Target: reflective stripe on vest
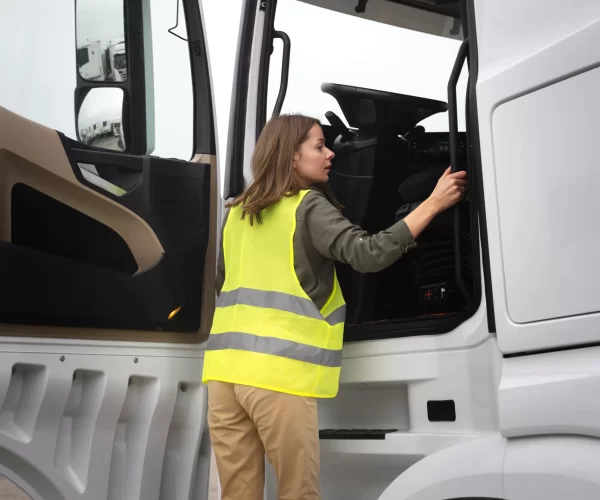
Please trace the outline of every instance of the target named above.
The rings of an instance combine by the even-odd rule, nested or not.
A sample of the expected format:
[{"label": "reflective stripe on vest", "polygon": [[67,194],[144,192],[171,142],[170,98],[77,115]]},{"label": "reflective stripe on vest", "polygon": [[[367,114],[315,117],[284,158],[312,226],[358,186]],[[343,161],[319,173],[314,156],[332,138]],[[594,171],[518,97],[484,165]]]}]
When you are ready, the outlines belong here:
[{"label": "reflective stripe on vest", "polygon": [[342,355],[341,350],[335,350],[320,348],[287,340],[270,337],[264,337],[247,333],[233,332],[228,332],[220,334],[211,335],[206,347],[207,351],[214,351],[228,349],[233,349],[265,354],[270,354],[287,358],[323,366],[332,367],[341,367]]},{"label": "reflective stripe on vest", "polygon": [[217,302],[217,307],[226,307],[241,304],[257,307],[270,308],[285,311],[320,320],[324,319],[331,327],[345,321],[346,309],[345,305],[340,306],[324,318],[319,310],[313,301],[309,299],[288,294],[281,292],[268,291],[243,288],[221,293]]}]

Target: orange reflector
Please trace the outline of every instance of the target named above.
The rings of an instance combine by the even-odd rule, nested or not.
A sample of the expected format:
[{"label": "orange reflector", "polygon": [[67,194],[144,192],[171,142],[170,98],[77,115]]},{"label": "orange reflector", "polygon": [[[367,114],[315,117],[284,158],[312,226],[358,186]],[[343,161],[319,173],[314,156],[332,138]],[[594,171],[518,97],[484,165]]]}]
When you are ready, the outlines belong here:
[{"label": "orange reflector", "polygon": [[181,310],[181,306],[180,306],[174,310],[169,314],[168,319],[169,320],[173,319],[180,311]]}]

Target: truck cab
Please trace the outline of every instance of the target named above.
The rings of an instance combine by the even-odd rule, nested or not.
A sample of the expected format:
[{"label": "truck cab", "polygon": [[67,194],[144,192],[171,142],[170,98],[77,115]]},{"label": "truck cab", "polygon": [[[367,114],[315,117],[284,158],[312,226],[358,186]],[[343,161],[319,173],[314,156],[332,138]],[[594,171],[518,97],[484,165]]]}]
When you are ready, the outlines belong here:
[{"label": "truck cab", "polygon": [[111,79],[116,82],[121,81],[125,81],[127,78],[127,63],[126,48],[124,39],[110,40],[109,42],[106,55]]},{"label": "truck cab", "polygon": [[[14,50],[1,56],[8,73],[0,82],[0,396],[0,471],[33,499],[207,499],[211,448],[206,423],[206,388],[200,383],[204,351],[215,303],[214,278],[223,201],[242,193],[250,180],[250,161],[256,139],[269,116],[298,111],[321,118],[328,147],[336,152],[330,184],[350,220],[374,233],[405,217],[426,198],[444,168],[468,171],[468,198],[435,220],[408,255],[383,272],[364,275],[342,265],[336,269],[348,307],[339,396],[319,403],[322,497],[356,500],[459,500],[598,499],[600,492],[596,463],[600,460],[600,407],[593,398],[600,382],[600,296],[595,283],[599,171],[595,163],[600,106],[596,97],[599,80],[600,3],[580,0],[571,8],[549,0],[242,0],[240,18],[226,24],[238,41],[228,131],[215,111],[211,63],[220,53],[207,45],[207,19],[198,0],[169,4],[155,0],[81,0],[57,4],[11,1],[0,34],[36,37],[50,45],[41,59],[33,44],[11,44]],[[116,78],[105,68],[91,71],[90,41],[113,49]],[[269,470],[265,498],[276,499],[276,484]],[[217,155],[217,124],[228,148]]]}]

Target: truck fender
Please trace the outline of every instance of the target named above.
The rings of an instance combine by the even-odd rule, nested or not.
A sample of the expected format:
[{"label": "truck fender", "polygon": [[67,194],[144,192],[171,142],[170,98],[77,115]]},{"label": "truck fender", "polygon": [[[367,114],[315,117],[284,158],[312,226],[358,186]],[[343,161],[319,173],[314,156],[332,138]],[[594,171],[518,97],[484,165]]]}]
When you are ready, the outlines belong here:
[{"label": "truck fender", "polygon": [[452,445],[424,458],[405,471],[387,487],[378,500],[450,500],[475,499],[498,500],[505,499],[503,475],[504,463],[507,440],[499,435],[477,438]]},{"label": "truck fender", "polygon": [[[539,436],[507,440],[504,467],[504,482],[506,497],[512,500],[528,500],[532,499],[561,500],[572,498],[579,500],[597,500],[600,496],[600,479],[597,466],[600,462],[600,439],[592,437],[569,435],[557,435],[553,436]],[[576,411],[585,411],[583,408]]]}]

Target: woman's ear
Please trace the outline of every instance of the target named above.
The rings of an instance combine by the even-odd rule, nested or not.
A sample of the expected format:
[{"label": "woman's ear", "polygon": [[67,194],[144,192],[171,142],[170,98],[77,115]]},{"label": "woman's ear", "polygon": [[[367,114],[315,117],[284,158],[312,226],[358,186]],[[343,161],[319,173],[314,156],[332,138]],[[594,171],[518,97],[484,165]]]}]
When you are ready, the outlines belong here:
[{"label": "woman's ear", "polygon": [[293,168],[295,169],[300,158],[300,154],[299,152],[295,152],[293,156],[292,163]]}]

